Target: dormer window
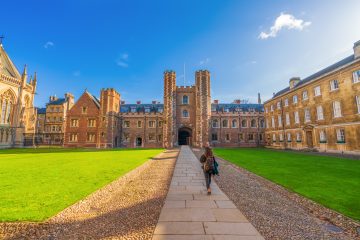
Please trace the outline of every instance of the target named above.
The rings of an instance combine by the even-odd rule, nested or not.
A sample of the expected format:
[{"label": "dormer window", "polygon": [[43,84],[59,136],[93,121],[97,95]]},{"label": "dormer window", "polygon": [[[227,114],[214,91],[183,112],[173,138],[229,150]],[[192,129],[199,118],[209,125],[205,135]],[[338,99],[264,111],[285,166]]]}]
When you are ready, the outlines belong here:
[{"label": "dormer window", "polygon": [[184,95],[182,99],[182,103],[185,104],[189,104],[189,97],[186,95]]},{"label": "dormer window", "polygon": [[145,113],[150,113],[150,107],[145,107]]},{"label": "dormer window", "polygon": [[131,112],[134,113],[136,112],[136,107],[131,107]]}]

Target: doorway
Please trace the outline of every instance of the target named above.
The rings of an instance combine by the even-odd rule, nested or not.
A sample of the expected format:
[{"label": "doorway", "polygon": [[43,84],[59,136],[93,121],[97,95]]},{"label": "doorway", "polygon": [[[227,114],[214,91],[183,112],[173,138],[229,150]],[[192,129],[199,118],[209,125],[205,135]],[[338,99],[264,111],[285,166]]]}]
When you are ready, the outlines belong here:
[{"label": "doorway", "polygon": [[192,133],[191,129],[187,128],[180,128],[178,134],[178,144],[181,145],[191,145],[191,133]]},{"label": "doorway", "polygon": [[307,147],[309,148],[313,148],[313,140],[312,131],[306,131],[306,135]]},{"label": "doorway", "polygon": [[136,140],[136,147],[142,147],[142,138],[141,137],[137,137]]}]

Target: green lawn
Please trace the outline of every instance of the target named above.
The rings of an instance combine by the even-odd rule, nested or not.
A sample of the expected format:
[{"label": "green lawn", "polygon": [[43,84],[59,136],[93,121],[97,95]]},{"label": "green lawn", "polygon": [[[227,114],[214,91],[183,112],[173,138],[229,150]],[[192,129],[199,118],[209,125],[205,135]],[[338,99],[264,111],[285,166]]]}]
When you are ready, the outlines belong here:
[{"label": "green lawn", "polygon": [[105,150],[103,151],[91,149],[18,149],[0,150],[0,221],[41,221],[52,216],[98,189],[144,163],[150,158],[163,151],[162,149],[127,150]]},{"label": "green lawn", "polygon": [[264,177],[291,190],[309,198],[327,207],[335,210],[356,220],[360,220],[360,161],[333,157],[313,155],[293,152],[254,148],[230,149],[218,148],[213,150],[216,155],[250,171],[256,174]]}]

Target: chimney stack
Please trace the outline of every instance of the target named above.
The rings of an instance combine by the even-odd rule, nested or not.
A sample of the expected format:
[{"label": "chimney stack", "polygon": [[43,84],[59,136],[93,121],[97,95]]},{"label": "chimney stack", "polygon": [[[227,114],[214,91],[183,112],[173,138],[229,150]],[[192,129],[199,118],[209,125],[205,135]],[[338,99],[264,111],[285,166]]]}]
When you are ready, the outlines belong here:
[{"label": "chimney stack", "polygon": [[158,101],[154,100],[153,99],[152,104],[157,104],[157,102]]},{"label": "chimney stack", "polygon": [[121,102],[121,105],[125,104],[125,101],[123,99]]},{"label": "chimney stack", "polygon": [[238,104],[242,103],[241,102],[241,100],[239,99],[235,99],[233,102],[233,103]]},{"label": "chimney stack", "polygon": [[354,45],[353,50],[354,48],[354,57],[355,59],[360,58],[360,40],[354,43]]},{"label": "chimney stack", "polygon": [[136,104],[141,104],[141,101],[136,101]]},{"label": "chimney stack", "polygon": [[219,100],[214,100],[214,104],[218,104],[219,102]]}]

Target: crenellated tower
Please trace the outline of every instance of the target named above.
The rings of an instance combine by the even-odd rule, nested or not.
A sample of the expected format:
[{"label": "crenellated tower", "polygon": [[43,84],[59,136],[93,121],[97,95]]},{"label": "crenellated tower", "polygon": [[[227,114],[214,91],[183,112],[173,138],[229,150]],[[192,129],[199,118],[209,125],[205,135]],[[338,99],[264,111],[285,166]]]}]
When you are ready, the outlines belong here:
[{"label": "crenellated tower", "polygon": [[196,146],[201,147],[209,145],[209,129],[211,114],[211,105],[210,82],[210,72],[207,70],[200,70],[195,73],[196,97]]},{"label": "crenellated tower", "polygon": [[176,116],[176,101],[175,103],[176,95],[175,97],[176,91],[176,74],[173,70],[169,70],[164,72],[164,116],[163,139],[163,143],[165,148],[169,148],[173,147],[175,134]]}]

